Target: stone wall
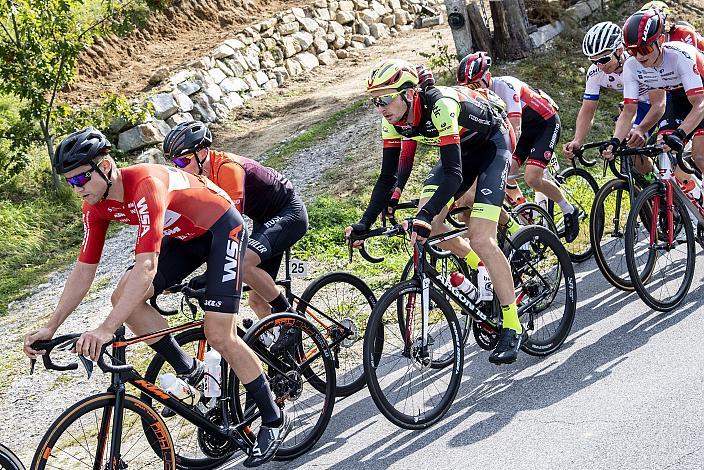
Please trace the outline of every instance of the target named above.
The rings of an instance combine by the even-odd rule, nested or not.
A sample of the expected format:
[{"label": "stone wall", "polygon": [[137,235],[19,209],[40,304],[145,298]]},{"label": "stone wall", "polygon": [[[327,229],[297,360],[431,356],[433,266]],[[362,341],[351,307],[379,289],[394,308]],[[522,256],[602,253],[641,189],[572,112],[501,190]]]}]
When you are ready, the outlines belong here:
[{"label": "stone wall", "polygon": [[[223,121],[233,109],[243,106],[245,101],[261,95],[282,85],[287,79],[301,74],[321,65],[333,65],[337,60],[347,58],[349,50],[368,47],[385,38],[406,30],[440,23],[442,0],[316,0],[309,6],[283,11],[268,19],[247,27],[219,45],[208,55],[193,61],[184,69],[170,76],[165,70],[157,70],[149,82],[157,85],[155,94],[146,99],[153,105],[153,114],[144,122],[130,128],[122,122],[113,123],[112,130],[119,133],[118,148],[125,152],[132,152],[161,142],[172,127],[181,122],[195,120],[210,123]],[[147,152],[139,160],[154,161],[155,152]]]}]

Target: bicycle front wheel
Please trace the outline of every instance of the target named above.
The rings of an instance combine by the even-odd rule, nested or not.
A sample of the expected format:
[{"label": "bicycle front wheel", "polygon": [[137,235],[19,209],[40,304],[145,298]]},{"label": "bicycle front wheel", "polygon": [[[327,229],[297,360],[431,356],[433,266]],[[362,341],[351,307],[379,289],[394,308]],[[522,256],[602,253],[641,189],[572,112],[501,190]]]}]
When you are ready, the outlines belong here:
[{"label": "bicycle front wheel", "polygon": [[[662,183],[654,183],[643,190],[636,200],[627,221],[625,246],[627,264],[630,276],[640,297],[649,307],[662,312],[671,311],[683,301],[689,290],[694,275],[695,261],[694,233],[689,214],[683,202],[674,188],[672,189],[674,208],[672,212],[673,226],[669,227],[665,188]],[[649,223],[645,225],[639,216],[645,210],[649,215]],[[673,243],[669,244],[667,239],[673,236]]]},{"label": "bicycle front wheel", "polygon": [[[560,183],[560,188],[567,201],[578,211],[579,227],[579,233],[576,239],[570,243],[562,240],[572,261],[578,263],[589,259],[593,254],[589,233],[591,209],[597,192],[599,188],[597,182],[590,173],[582,168],[566,168],[557,178]],[[560,237],[564,238],[565,226],[562,212],[556,203],[549,201],[549,213],[553,216]]]},{"label": "bicycle front wheel", "polygon": [[[430,255],[429,263],[445,278],[449,278],[451,273],[456,272],[463,274],[466,278],[470,278],[476,287],[476,271],[472,273],[464,260],[453,254],[448,255],[450,256],[439,258]],[[472,317],[461,310],[458,319],[460,327],[462,344],[465,345],[470,334],[472,323]],[[404,268],[401,278],[401,281],[409,280],[414,276],[414,267],[413,258],[411,257]],[[399,325],[406,323],[403,321],[405,308],[400,298],[398,303]],[[453,358],[446,358],[444,363],[438,363],[439,368],[451,364]],[[445,296],[447,298],[449,303],[449,298]]]},{"label": "bicycle front wheel", "polygon": [[[112,428],[114,416],[115,394],[107,393],[89,397],[77,403],[64,412],[50,427],[40,442],[31,465],[32,470],[55,469],[94,469],[121,470],[141,468],[172,470],[176,468],[174,447],[167,427],[157,412],[134,396],[124,395],[124,404],[120,454],[111,459]],[[142,422],[147,424],[148,431],[144,431]]]},{"label": "bicycle front wheel", "polygon": [[[368,318],[376,301],[375,295],[363,280],[351,274],[342,272],[335,272],[324,275],[315,280],[306,288],[297,307],[297,311],[306,316],[329,342],[336,369],[336,396],[341,397],[348,396],[362,389],[365,385],[364,380],[362,352],[362,342]],[[324,380],[311,383],[318,384],[323,388],[327,385]]]},{"label": "bicycle front wheel", "polygon": [[24,466],[16,455],[8,448],[0,443],[0,469],[5,470],[25,470]]},{"label": "bicycle front wheel", "polygon": [[510,264],[516,290],[516,303],[521,321],[530,336],[521,348],[529,354],[537,356],[547,355],[557,350],[565,341],[571,329],[574,319],[576,307],[576,281],[573,267],[567,252],[555,234],[545,228],[536,226],[528,226],[523,228],[511,238],[511,244],[507,244],[505,255]]},{"label": "bicycle front wheel", "polygon": [[[431,309],[428,314],[427,344],[422,341],[421,287],[417,278],[400,283],[387,290],[376,305],[369,320],[364,341],[364,370],[371,396],[379,410],[393,423],[405,429],[424,429],[439,421],[449,409],[460,387],[464,357],[459,324],[452,308],[443,295],[435,289],[429,289]],[[405,324],[399,325],[398,302],[403,302],[405,313],[402,317]],[[449,359],[451,359],[451,367],[436,367]]]}]

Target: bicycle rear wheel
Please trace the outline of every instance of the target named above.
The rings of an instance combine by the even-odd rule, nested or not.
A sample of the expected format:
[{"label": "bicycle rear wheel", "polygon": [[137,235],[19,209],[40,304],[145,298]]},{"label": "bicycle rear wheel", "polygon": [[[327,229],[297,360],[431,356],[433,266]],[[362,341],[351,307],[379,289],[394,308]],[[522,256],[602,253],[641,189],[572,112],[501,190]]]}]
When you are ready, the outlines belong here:
[{"label": "bicycle rear wheel", "polygon": [[[302,294],[297,310],[317,326],[322,335],[328,340],[336,369],[336,396],[341,397],[350,395],[362,389],[365,385],[363,369],[362,344],[367,321],[376,301],[375,295],[363,280],[351,274],[342,272],[334,272],[322,276],[313,281]],[[320,384],[322,391],[327,383],[322,380],[312,384]],[[352,335],[345,337],[349,330]],[[332,322],[328,317],[339,323]]]},{"label": "bicycle rear wheel", "polygon": [[553,219],[547,211],[543,207],[536,203],[530,202],[526,202],[512,208],[511,212],[520,225],[524,226],[531,225],[536,225],[544,227],[557,234],[557,229]]},{"label": "bicycle rear wheel", "polygon": [[[407,429],[424,429],[439,421],[449,409],[460,387],[464,357],[459,325],[453,309],[442,294],[435,289],[429,289],[432,308],[429,313],[427,351],[421,345],[421,287],[417,278],[399,283],[387,290],[376,305],[370,317],[364,341],[364,370],[371,396],[375,404],[385,417],[398,426]],[[407,313],[402,317],[406,325],[399,325],[398,301],[403,301]],[[451,367],[436,367],[447,359],[451,358]]]},{"label": "bicycle rear wheel", "polygon": [[[590,225],[590,239],[593,247],[597,265],[608,282],[619,289],[626,291],[633,291],[634,287],[629,275],[626,261],[625,232],[626,224],[632,205],[630,198],[628,181],[616,179],[610,181],[598,190],[592,210]],[[648,216],[648,210],[641,212],[641,222],[647,225]],[[636,196],[640,192],[640,188],[636,188]]]},{"label": "bicycle rear wheel", "polygon": [[24,466],[17,456],[8,448],[0,443],[0,469],[5,470],[25,470]]},{"label": "bicycle rear wheel", "polygon": [[[673,246],[668,245],[668,211],[666,202],[665,187],[662,183],[654,183],[644,189],[635,201],[626,225],[626,257],[629,274],[640,297],[649,307],[664,312],[673,310],[684,300],[690,288],[694,274],[695,262],[695,243],[693,229],[688,212],[677,191],[673,187]],[[643,211],[647,211],[650,215],[648,225],[644,224],[638,215]]]},{"label": "bicycle rear wheel", "polygon": [[[176,469],[174,446],[167,427],[157,412],[137,398],[125,394],[120,456],[115,462],[110,461],[110,447],[115,400],[115,394],[105,393],[86,398],[70,407],[51,425],[40,442],[31,465],[32,470],[55,469],[102,469],[123,470],[137,468],[162,468],[166,470]],[[147,423],[147,432],[143,430],[142,422]]]},{"label": "bicycle rear wheel", "polygon": [[[262,319],[249,329],[244,339],[260,359],[276,401],[292,418],[293,428],[276,453],[275,460],[286,460],[295,458],[305,453],[319,440],[326,428],[334,409],[336,382],[335,367],[331,353],[325,340],[312,323],[298,314],[280,313]],[[262,339],[270,334],[274,328],[281,325],[295,330],[298,341],[292,349],[276,355],[269,351]],[[240,421],[255,411],[251,404],[247,401],[246,391],[236,376],[231,374],[229,395],[233,400],[233,406]],[[251,431],[256,434],[261,423],[259,417],[251,423]],[[321,381],[326,385],[321,388]]]},{"label": "bicycle rear wheel", "polygon": [[529,226],[523,228],[511,238],[512,244],[507,244],[505,254],[512,271],[516,293],[516,302],[519,316],[530,337],[521,348],[529,354],[537,356],[547,355],[557,350],[565,341],[571,329],[574,319],[576,307],[576,281],[573,267],[567,252],[556,235],[543,227]]},{"label": "bicycle rear wheel", "polygon": [[562,212],[557,204],[552,201],[548,202],[548,212],[552,215],[558,230],[558,235],[562,239],[572,261],[577,263],[587,260],[594,254],[589,237],[590,215],[595,195],[599,188],[597,182],[590,173],[582,168],[567,168],[559,174],[557,178],[560,182],[560,187],[567,201],[579,211],[579,234],[573,242],[568,243],[564,240],[565,226]]}]

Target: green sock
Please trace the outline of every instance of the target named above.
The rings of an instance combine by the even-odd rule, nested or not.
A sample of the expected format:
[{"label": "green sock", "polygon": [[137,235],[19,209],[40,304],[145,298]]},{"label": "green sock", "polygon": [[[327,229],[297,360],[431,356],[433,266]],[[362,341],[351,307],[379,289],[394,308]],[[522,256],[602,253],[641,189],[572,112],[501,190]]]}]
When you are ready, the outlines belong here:
[{"label": "green sock", "polygon": [[465,256],[465,260],[470,268],[473,270],[477,270],[480,262],[481,261],[479,257],[476,253],[475,251],[470,249],[470,252]]},{"label": "green sock", "polygon": [[509,220],[507,222],[505,226],[508,234],[510,236],[514,235],[520,228],[521,227],[518,223],[518,222],[514,220],[512,216],[509,216]]},{"label": "green sock", "polygon": [[522,326],[518,317],[516,303],[514,302],[509,305],[501,306],[502,312],[502,324],[503,328],[508,328],[513,330],[520,334],[522,331]]}]

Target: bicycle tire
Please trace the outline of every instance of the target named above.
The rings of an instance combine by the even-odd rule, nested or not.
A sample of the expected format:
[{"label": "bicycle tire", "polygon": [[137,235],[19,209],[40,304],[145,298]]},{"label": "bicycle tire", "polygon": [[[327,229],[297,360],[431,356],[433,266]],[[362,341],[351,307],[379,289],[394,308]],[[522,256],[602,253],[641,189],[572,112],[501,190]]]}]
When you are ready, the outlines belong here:
[{"label": "bicycle tire", "polygon": [[[225,452],[221,457],[213,457],[206,454],[200,443],[192,441],[192,436],[200,434],[205,436],[196,426],[178,415],[163,419],[169,429],[177,451],[175,456],[176,468],[181,469],[206,470],[215,468],[230,459],[238,449],[231,444],[224,443],[220,438],[210,438],[209,441],[212,448],[216,448],[216,443],[221,444],[217,452]],[[176,342],[182,347],[188,350],[191,356],[203,361],[204,357],[198,357],[199,353],[203,355],[206,338],[202,327],[197,327],[178,333],[175,337]],[[155,354],[148,366],[144,375],[145,380],[152,383],[156,383],[164,365],[168,365],[161,355]],[[152,398],[143,392],[139,398],[148,405],[153,406]],[[189,441],[185,444],[180,443],[181,435]],[[195,455],[185,455],[188,451]],[[192,347],[188,347],[192,343],[197,343]],[[232,408],[229,413],[234,416]],[[226,452],[230,447],[234,448]]]},{"label": "bicycle tire", "polygon": [[[696,259],[694,235],[687,210],[677,191],[673,187],[673,202],[686,238],[686,260],[683,280],[679,282],[675,281],[677,288],[675,294],[666,300],[656,299],[649,291],[646,282],[663,288],[673,281],[673,276],[665,276],[661,279],[657,274],[657,262],[658,254],[649,248],[646,270],[651,269],[652,273],[647,276],[645,281],[641,279],[636,261],[637,248],[635,239],[638,233],[637,228],[638,219],[636,215],[642,210],[653,207],[649,200],[654,196],[663,197],[662,192],[664,188],[663,183],[657,182],[645,188],[636,199],[628,219],[626,229],[626,258],[630,276],[641,299],[652,309],[663,312],[671,311],[683,302],[690,288],[693,279]],[[656,230],[655,234],[651,234],[652,228],[648,226],[648,237],[657,241],[660,230]],[[671,272],[676,263],[670,262],[665,264],[666,269]],[[662,214],[655,214],[651,213],[651,217],[657,217],[659,221]],[[664,200],[661,205],[661,210],[666,210]],[[667,249],[668,255],[675,250]],[[678,235],[681,230],[676,230]]]},{"label": "bicycle tire", "polygon": [[[590,240],[594,250],[595,260],[599,269],[607,281],[616,288],[629,292],[635,289],[629,275],[625,257],[625,229],[629,212],[632,206],[630,199],[629,184],[627,180],[614,179],[603,185],[597,193],[592,210],[590,222]],[[613,217],[608,218],[606,214],[606,207],[611,205],[610,197],[615,194],[619,202],[615,202]],[[647,220],[647,214],[641,214],[641,221]],[[640,188],[635,187],[636,197],[640,192]],[[616,205],[620,205],[619,212],[616,215]],[[608,233],[608,240],[604,239]],[[613,223],[617,220],[618,226]]]},{"label": "bicycle tire", "polygon": [[[461,312],[458,320],[460,327],[462,344],[466,346],[472,327],[472,317]],[[452,260],[457,271],[461,272],[467,279],[473,277],[466,263],[456,255],[452,254],[444,260]],[[414,265],[412,256],[406,264],[402,273],[400,281],[404,281],[412,278],[414,273]],[[436,263],[439,261],[436,257],[430,255],[430,263],[437,269]],[[403,313],[403,308],[399,307],[399,324],[403,324],[401,321]],[[437,271],[446,276],[449,276],[450,272],[446,269]],[[476,287],[476,279],[472,279]],[[445,367],[441,364],[438,364],[439,367]],[[435,288],[433,284],[430,288]],[[448,365],[452,362],[450,362],[444,365]]]},{"label": "bicycle tire", "polygon": [[[377,299],[374,293],[362,279],[349,273],[341,272],[332,272],[324,275],[314,280],[305,290],[301,296],[301,301],[297,308],[298,314],[303,314],[316,325],[320,325],[319,331],[327,338],[335,336],[334,324],[325,324],[326,318],[319,318],[313,309],[306,312],[306,306],[310,305],[322,311],[347,327],[354,326],[355,335],[330,347],[336,366],[336,397],[345,397],[360,391],[365,385],[362,352],[362,341],[368,318]],[[334,305],[322,300],[316,300],[316,295],[326,291],[332,285],[336,286],[333,290],[337,295],[342,289],[343,301]],[[340,290],[337,286],[344,286]]]},{"label": "bicycle tire", "polygon": [[[288,394],[286,403],[292,406],[286,411],[291,414],[294,427],[275,454],[274,460],[290,460],[304,454],[316,444],[326,429],[332,415],[335,402],[336,378],[334,362],[326,341],[312,323],[301,315],[286,313],[279,313],[264,318],[250,328],[243,339],[261,359],[266,349],[259,338],[265,333],[280,325],[299,329],[300,339],[295,348],[295,356],[288,356],[300,369],[286,371],[286,375],[295,371],[294,379],[287,378],[283,380],[301,380],[301,394],[297,397]],[[306,437],[299,442],[296,441],[297,433],[307,417],[312,417],[315,413],[297,413],[296,402],[300,400],[305,386],[303,379],[320,381],[320,373],[314,371],[310,364],[300,367],[299,361],[308,362],[312,356],[320,357],[325,373],[326,385],[324,392],[319,391],[319,386],[310,384],[310,388],[323,395],[319,404],[320,410],[316,412],[319,417]],[[246,392],[241,388],[239,380],[231,371],[229,396],[233,398],[233,406],[239,420],[244,420],[246,400]],[[282,398],[277,390],[277,380],[280,384],[281,374],[268,366],[265,371],[271,384],[272,391],[278,399]],[[252,432],[256,432],[257,422],[251,424]],[[302,349],[301,345],[307,345],[307,349]],[[314,401],[308,396],[307,400]]]},{"label": "bicycle tire", "polygon": [[[460,387],[464,360],[464,349],[460,341],[459,324],[452,308],[443,295],[435,289],[429,289],[430,301],[437,306],[437,312],[431,312],[431,317],[438,319],[441,324],[447,323],[448,335],[433,329],[427,333],[433,338],[433,348],[437,350],[443,347],[446,353],[453,356],[453,366],[440,369],[432,367],[432,360],[422,363],[428,359],[418,355],[419,351],[418,346],[406,348],[406,341],[400,337],[400,326],[389,324],[398,320],[396,306],[398,297],[407,294],[420,297],[421,288],[419,280],[415,278],[397,284],[386,291],[379,300],[370,316],[364,341],[364,369],[370,394],[376,406],[389,421],[402,428],[415,430],[427,428],[442,419],[451,406]],[[401,353],[401,360],[397,354],[390,362],[392,367],[399,365],[404,357],[409,360],[408,366],[400,365],[401,380],[408,378],[408,391],[404,396],[408,399],[414,400],[418,392],[411,394],[411,388],[421,386],[421,393],[428,389],[438,390],[442,395],[433,407],[432,400],[423,396],[419,403],[398,410],[386,395],[384,384],[380,384],[377,372],[385,379],[391,380],[400,373],[383,370],[387,368],[384,358],[384,347],[391,346],[393,339],[397,339],[404,349],[408,349],[408,353]],[[430,380],[448,378],[445,391],[441,393],[437,386],[428,385]],[[391,392],[403,387],[398,378],[390,384]],[[404,413],[406,409],[418,410],[418,414],[412,415]],[[449,335],[450,344],[440,344],[441,339],[446,339]],[[426,411],[419,409],[424,406],[432,406]],[[420,377],[415,377],[414,370],[418,371]],[[383,329],[388,324],[388,333]]]},{"label": "bicycle tire", "polygon": [[[590,258],[593,254],[593,249],[589,240],[589,222],[592,205],[599,187],[593,176],[586,169],[569,167],[562,171],[559,176],[564,181],[560,186],[565,198],[583,214],[580,223],[580,235],[571,243],[563,242],[573,262],[580,263]],[[558,213],[555,202],[548,200],[548,210],[558,228],[560,238],[564,237],[564,223]],[[579,188],[582,194],[578,196],[575,188]],[[566,190],[570,187],[574,188],[572,191]]]},{"label": "bicycle tire", "polygon": [[[68,460],[69,464],[51,460],[54,454],[64,456],[67,451],[61,448],[61,443],[65,442],[69,444],[79,441],[76,437],[77,433],[71,433],[69,429],[73,424],[80,421],[82,432],[90,435],[93,428],[89,426],[87,432],[81,420],[83,416],[102,409],[103,417],[111,418],[116,396],[112,393],[104,393],[88,397],[71,406],[52,423],[40,442],[31,464],[31,470],[43,470],[47,468],[66,468],[77,469],[82,460],[73,456]],[[136,397],[126,394],[123,403],[125,412],[130,411],[137,415],[136,419],[125,418],[125,426],[129,423],[142,429],[141,423],[137,425],[136,421],[147,422],[150,430],[144,436],[149,443],[143,449],[151,458],[162,462],[157,466],[166,470],[175,470],[175,449],[169,432],[164,422],[156,411]],[[91,461],[100,446],[96,441],[95,445],[85,446],[79,445],[77,450],[87,453]],[[121,459],[115,470],[127,468],[122,458],[127,457],[134,447],[129,447],[123,443]],[[92,468],[111,469],[112,465],[105,464],[103,460],[99,463],[91,462],[86,468]],[[107,435],[103,445],[104,451],[109,451],[109,439]],[[97,424],[97,418],[87,420],[87,424]],[[153,452],[153,445],[158,445],[160,454]],[[68,432],[71,438],[61,439],[64,432]],[[123,438],[130,433],[130,429],[125,430],[123,426]],[[92,438],[96,438],[100,432],[96,432]],[[141,468],[154,468],[153,465]]]},{"label": "bicycle tire", "polygon": [[0,444],[0,469],[5,470],[25,470],[24,466],[17,456],[7,447],[4,445]]},{"label": "bicycle tire", "polygon": [[[544,356],[552,353],[560,348],[570,333],[575,316],[577,300],[576,295],[576,281],[573,266],[567,251],[555,234],[543,227],[533,225],[524,227],[511,238],[514,247],[508,244],[505,253],[511,267],[515,285],[518,292],[517,299],[518,314],[530,336],[522,346],[522,350],[531,355]],[[548,336],[542,335],[542,328],[548,329],[556,320],[551,321],[536,329],[536,315],[541,314],[544,318],[548,313],[546,309],[554,306],[563,311],[552,334]],[[553,269],[556,274],[554,283],[548,284],[548,275]],[[532,297],[544,296],[540,302],[533,302]],[[555,260],[549,260],[548,249],[554,254]],[[562,304],[555,302],[558,295]],[[527,246],[530,254],[524,254]],[[537,338],[539,330],[542,336]]]},{"label": "bicycle tire", "polygon": [[525,202],[511,209],[511,213],[521,226],[534,225],[542,226],[557,234],[557,228],[553,219],[545,208],[534,202]]}]

